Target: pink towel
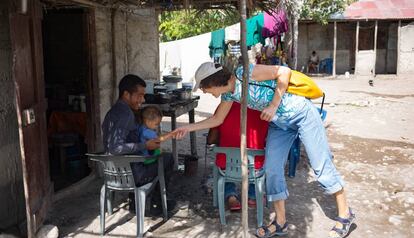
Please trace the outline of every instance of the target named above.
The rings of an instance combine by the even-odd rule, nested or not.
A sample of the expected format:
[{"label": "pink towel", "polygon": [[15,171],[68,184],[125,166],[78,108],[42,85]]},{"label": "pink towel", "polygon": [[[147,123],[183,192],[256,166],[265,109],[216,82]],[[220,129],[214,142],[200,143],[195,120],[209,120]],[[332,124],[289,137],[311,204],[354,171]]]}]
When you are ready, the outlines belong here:
[{"label": "pink towel", "polygon": [[280,11],[275,11],[271,12],[272,14],[273,15],[269,15],[266,11],[264,14],[264,26],[262,30],[262,36],[266,38],[269,37],[280,36],[282,33],[287,32],[288,28],[288,21],[285,12],[282,10],[278,10]]}]

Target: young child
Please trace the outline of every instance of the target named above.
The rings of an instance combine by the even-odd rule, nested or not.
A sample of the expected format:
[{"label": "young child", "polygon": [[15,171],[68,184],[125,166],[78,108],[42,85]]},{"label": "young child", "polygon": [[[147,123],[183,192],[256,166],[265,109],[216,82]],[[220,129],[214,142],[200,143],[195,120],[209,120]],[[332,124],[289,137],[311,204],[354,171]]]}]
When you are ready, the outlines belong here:
[{"label": "young child", "polygon": [[[162,113],[157,107],[153,106],[147,106],[140,110],[140,114],[139,114],[137,119],[138,123],[137,127],[138,143],[145,143],[149,140],[155,139],[158,138],[158,128],[161,122],[162,118]],[[154,155],[154,150],[143,150],[141,155]]]},{"label": "young child", "polygon": [[[154,106],[148,106],[141,109],[137,119],[138,123],[137,127],[138,143],[145,143],[149,140],[158,138],[162,142],[171,137],[172,136],[171,132],[165,135],[159,136],[158,131],[159,126],[162,120],[162,113],[158,107]],[[142,155],[156,155],[160,153],[159,149],[155,150],[143,150]]]}]

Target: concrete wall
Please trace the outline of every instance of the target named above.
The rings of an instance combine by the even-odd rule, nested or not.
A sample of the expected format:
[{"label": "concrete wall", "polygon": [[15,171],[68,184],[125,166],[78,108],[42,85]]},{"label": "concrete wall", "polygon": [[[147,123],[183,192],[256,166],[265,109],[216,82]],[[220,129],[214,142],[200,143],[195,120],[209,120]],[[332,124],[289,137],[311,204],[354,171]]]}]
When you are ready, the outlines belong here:
[{"label": "concrete wall", "polygon": [[355,74],[360,75],[366,75],[364,76],[372,75],[374,67],[375,67],[375,58],[376,56],[374,50],[359,50],[356,56]]},{"label": "concrete wall", "polygon": [[115,24],[115,39],[116,71],[117,75],[115,83],[112,79],[112,49],[111,10],[98,8],[95,12],[96,20],[97,59],[100,96],[100,114],[102,122],[106,113],[114,102],[111,100],[118,98],[117,86],[120,79],[126,74],[130,73],[135,74],[146,80],[159,80],[159,47],[158,24],[158,15],[155,9],[143,9],[134,11],[134,13],[129,13],[118,11],[114,12]]},{"label": "concrete wall", "polygon": [[[398,25],[395,21],[393,22],[380,21],[378,26],[377,53],[375,56],[373,49],[373,37],[374,33],[373,22],[365,22],[361,23],[362,27],[360,31],[359,42],[359,51],[357,56],[355,56],[355,37],[356,23],[337,23],[337,73],[341,74],[347,71],[352,72],[355,67],[355,74],[366,75],[370,75],[374,67],[376,74],[392,74],[396,73],[397,63],[397,57]],[[309,56],[314,49],[317,52],[321,60],[325,58],[331,58],[333,54],[333,23],[324,26],[314,23],[299,23],[298,69],[306,69]],[[410,74],[414,72],[414,37],[414,22],[403,24],[401,31],[400,47],[398,69],[400,74]]]},{"label": "concrete wall", "polygon": [[19,223],[25,219],[25,206],[21,164],[19,144],[18,126],[15,106],[14,101],[14,84],[11,75],[11,62],[12,57],[9,27],[9,14],[7,9],[8,1],[0,1],[0,166],[1,170],[0,175],[0,230]]},{"label": "concrete wall", "polygon": [[414,22],[412,22],[408,23],[402,24],[401,29],[401,33],[399,42],[400,48],[398,60],[398,74],[413,74],[414,72]]},{"label": "concrete wall", "polygon": [[[306,71],[308,60],[313,50],[315,50],[319,56],[320,60],[333,57],[333,47],[334,27],[333,23],[326,25],[322,25],[314,23],[300,23],[299,26],[298,59],[298,69],[301,70],[302,68]],[[353,52],[355,34],[353,33],[354,23],[338,23],[337,28],[337,54],[336,56],[337,60],[336,65],[337,63],[336,73],[341,74],[350,71],[354,63],[354,56]]]}]

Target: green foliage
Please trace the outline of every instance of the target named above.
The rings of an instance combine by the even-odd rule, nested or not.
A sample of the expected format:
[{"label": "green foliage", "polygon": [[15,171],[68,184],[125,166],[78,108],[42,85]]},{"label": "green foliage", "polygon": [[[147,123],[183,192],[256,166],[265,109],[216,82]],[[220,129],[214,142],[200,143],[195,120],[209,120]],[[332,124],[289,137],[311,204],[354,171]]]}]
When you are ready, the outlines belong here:
[{"label": "green foliage", "polygon": [[202,12],[198,11],[191,10],[189,11],[178,11],[164,12],[159,16],[160,23],[159,27],[160,37],[160,41],[163,42],[171,41],[193,36],[216,30],[236,23],[240,20],[237,12],[228,11],[220,10],[207,10]]},{"label": "green foliage", "polygon": [[330,16],[335,13],[342,13],[347,5],[352,2],[355,2],[352,0],[304,0],[302,8],[300,11],[300,19],[308,19],[313,20],[322,24],[327,24]]},{"label": "green foliage", "polygon": [[[159,24],[160,40],[162,42],[177,40],[213,31],[239,22],[239,16],[237,10],[206,10],[202,11],[190,10],[184,10],[180,11],[165,11],[160,14],[159,18],[160,26]],[[327,24],[330,16],[335,13],[342,13],[345,7],[349,4],[357,0],[283,0],[282,3],[287,10],[288,14],[293,15],[302,19],[307,19],[316,21],[322,24]]]}]

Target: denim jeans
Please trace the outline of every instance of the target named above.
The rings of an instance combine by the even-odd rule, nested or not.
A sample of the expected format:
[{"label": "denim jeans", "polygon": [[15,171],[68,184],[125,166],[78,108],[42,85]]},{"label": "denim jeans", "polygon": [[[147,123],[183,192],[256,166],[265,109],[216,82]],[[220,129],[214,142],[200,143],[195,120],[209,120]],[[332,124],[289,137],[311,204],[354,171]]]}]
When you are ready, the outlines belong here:
[{"label": "denim jeans", "polygon": [[[239,194],[236,187],[236,184],[232,182],[226,182],[225,184],[225,188],[224,193],[226,200],[231,196],[235,196],[235,197],[239,198]],[[255,199],[255,185],[253,184],[249,184],[248,191],[248,198],[251,199]]]},{"label": "denim jeans", "polygon": [[344,184],[332,161],[332,155],[329,147],[325,130],[320,115],[317,110],[313,105],[311,101],[307,100],[303,107],[294,115],[284,121],[278,120],[275,116],[274,120],[270,122],[266,144],[266,156],[265,165],[267,197],[268,201],[286,200],[289,195],[284,174],[284,170],[288,156],[289,151],[297,135],[304,145],[309,159],[310,164],[316,176],[317,180],[324,189],[326,193],[333,194],[339,191],[343,188]]}]

